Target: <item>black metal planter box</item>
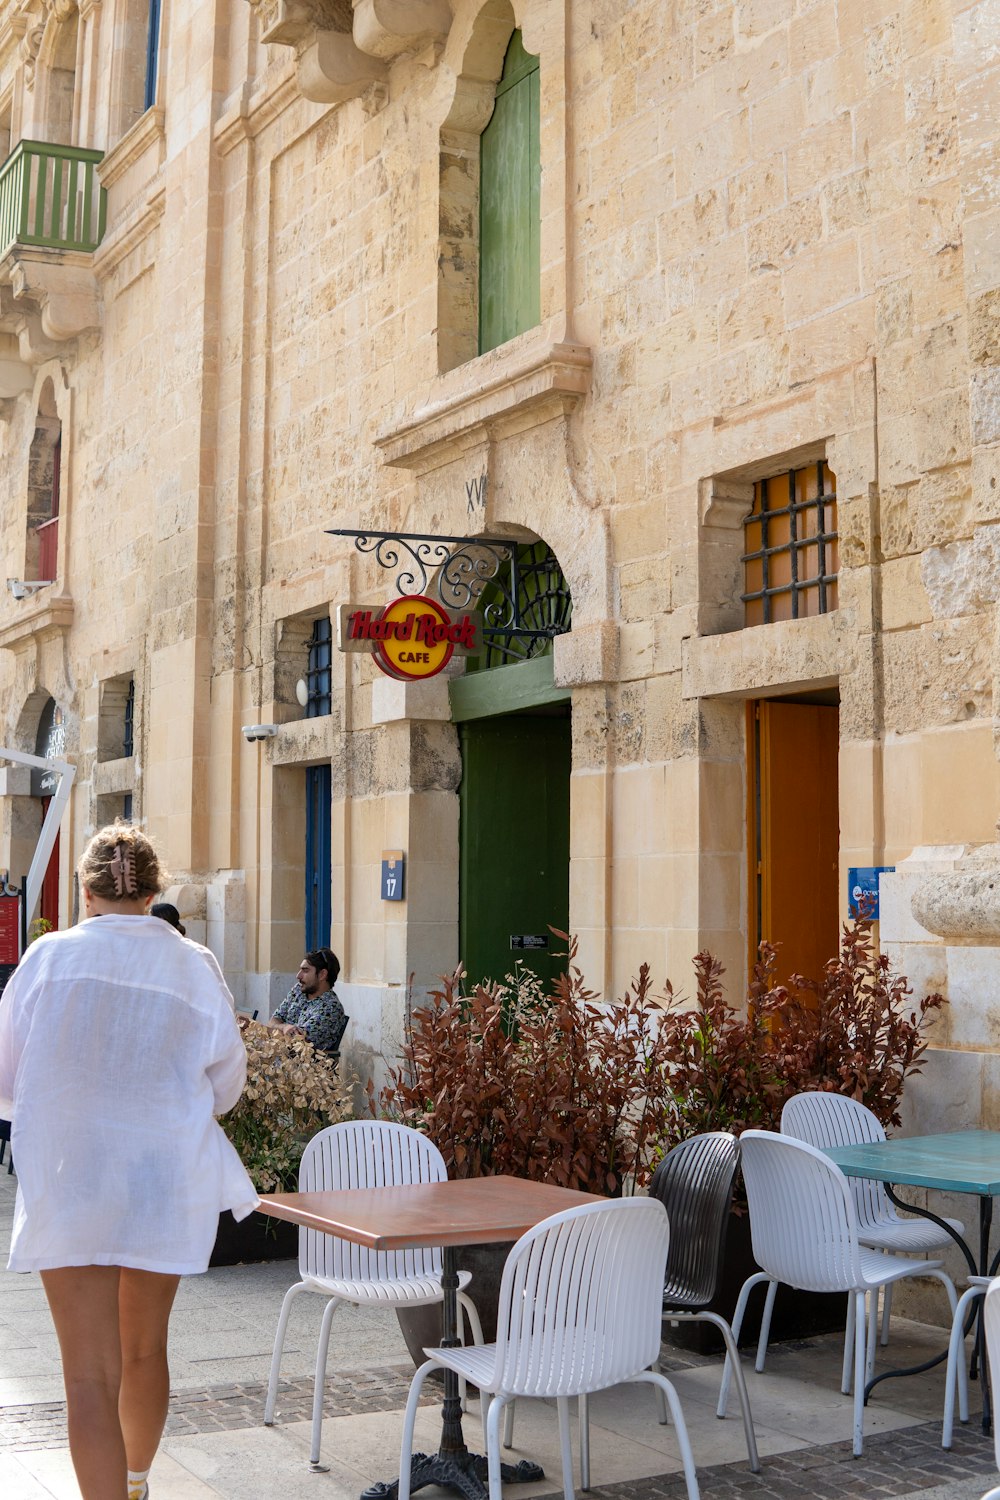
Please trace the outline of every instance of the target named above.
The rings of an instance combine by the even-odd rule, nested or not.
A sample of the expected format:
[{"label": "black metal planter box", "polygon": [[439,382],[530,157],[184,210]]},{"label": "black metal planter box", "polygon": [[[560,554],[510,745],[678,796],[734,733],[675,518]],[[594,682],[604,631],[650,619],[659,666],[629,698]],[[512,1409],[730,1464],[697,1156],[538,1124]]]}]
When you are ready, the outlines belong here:
[{"label": "black metal planter box", "polygon": [[217,1237],[209,1263],[211,1267],[289,1259],[297,1256],[298,1230],[296,1225],[255,1212],[237,1223],[228,1210],[220,1216]]},{"label": "black metal planter box", "polygon": [[[770,1342],[799,1339],[843,1329],[846,1321],[847,1293],[824,1294],[802,1291],[780,1284],[776,1296],[770,1335]],[[740,1289],[746,1279],[760,1269],[752,1256],[749,1216],[733,1214],[730,1220],[718,1293],[710,1308],[731,1322]],[[704,1321],[678,1323],[675,1327],[664,1321],[663,1338],[668,1344],[705,1354],[723,1350],[721,1334],[709,1323]],[[755,1350],[766,1293],[766,1283],[752,1290],[740,1338],[741,1348]]]}]

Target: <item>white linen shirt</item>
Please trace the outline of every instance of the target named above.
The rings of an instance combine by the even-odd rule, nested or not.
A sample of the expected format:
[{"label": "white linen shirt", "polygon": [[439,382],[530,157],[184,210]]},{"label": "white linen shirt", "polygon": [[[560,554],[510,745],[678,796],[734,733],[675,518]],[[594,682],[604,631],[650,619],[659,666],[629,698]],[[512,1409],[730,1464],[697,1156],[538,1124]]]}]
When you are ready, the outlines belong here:
[{"label": "white linen shirt", "polygon": [[0,997],[0,1114],[9,1100],[18,1187],[9,1269],[23,1271],[92,1264],[125,1266],[163,1273],[190,1274],[206,1270],[222,1209],[244,1218],[258,1204],[257,1194],[234,1148],[214,1117],[235,1105],[245,1084],[246,1054],[228,989],[213,954],[156,917],[113,914],[88,918],[71,930],[43,937],[30,946]]}]

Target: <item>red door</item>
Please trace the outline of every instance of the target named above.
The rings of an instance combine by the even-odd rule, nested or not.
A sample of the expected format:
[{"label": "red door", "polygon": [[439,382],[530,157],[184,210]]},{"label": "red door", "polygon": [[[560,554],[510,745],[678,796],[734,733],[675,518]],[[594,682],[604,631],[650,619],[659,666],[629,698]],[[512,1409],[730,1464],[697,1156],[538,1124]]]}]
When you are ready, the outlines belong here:
[{"label": "red door", "polygon": [[[54,929],[58,927],[59,911],[59,861],[60,839],[58,832],[42,883],[40,899],[40,916]],[[43,821],[51,799],[41,798]]]}]

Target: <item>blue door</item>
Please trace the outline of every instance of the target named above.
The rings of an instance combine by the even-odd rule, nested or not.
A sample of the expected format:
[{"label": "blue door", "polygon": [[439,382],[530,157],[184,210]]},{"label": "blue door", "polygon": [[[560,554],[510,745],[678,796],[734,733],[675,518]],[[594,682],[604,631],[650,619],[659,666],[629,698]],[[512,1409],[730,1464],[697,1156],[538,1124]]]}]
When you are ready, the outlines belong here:
[{"label": "blue door", "polygon": [[331,814],[332,786],[330,765],[306,768],[306,836],[305,947],[308,952],[330,944],[332,916],[331,899]]}]

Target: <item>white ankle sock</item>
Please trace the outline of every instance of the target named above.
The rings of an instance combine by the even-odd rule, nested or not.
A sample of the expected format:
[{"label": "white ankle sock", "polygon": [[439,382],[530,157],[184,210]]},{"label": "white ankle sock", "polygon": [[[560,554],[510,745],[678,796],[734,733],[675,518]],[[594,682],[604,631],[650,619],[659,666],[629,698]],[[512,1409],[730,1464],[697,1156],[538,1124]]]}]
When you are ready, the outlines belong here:
[{"label": "white ankle sock", "polygon": [[129,1500],[144,1500],[148,1493],[148,1486],[146,1482],[150,1471],[148,1470],[139,1472],[128,1471],[127,1477]]}]

